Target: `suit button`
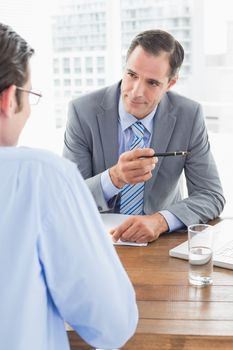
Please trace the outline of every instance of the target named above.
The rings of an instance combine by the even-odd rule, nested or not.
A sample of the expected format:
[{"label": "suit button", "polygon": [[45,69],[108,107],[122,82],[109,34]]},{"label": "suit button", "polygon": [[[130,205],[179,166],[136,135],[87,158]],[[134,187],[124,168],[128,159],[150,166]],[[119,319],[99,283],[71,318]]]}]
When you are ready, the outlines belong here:
[{"label": "suit button", "polygon": [[101,211],[103,208],[100,206],[98,206],[98,210]]}]

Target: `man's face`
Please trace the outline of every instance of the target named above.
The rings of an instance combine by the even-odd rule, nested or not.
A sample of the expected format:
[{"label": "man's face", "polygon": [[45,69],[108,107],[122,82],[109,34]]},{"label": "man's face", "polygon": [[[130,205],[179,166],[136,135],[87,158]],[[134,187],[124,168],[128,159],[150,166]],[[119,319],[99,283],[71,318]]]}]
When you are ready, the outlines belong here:
[{"label": "man's face", "polygon": [[169,80],[169,75],[170,67],[167,52],[162,52],[157,56],[146,52],[141,46],[137,46],[130,55],[127,62],[121,86],[121,94],[125,110],[125,111],[134,116],[138,119],[142,119],[148,115],[160,101],[163,96],[170,88],[176,82],[176,78],[174,78]]}]

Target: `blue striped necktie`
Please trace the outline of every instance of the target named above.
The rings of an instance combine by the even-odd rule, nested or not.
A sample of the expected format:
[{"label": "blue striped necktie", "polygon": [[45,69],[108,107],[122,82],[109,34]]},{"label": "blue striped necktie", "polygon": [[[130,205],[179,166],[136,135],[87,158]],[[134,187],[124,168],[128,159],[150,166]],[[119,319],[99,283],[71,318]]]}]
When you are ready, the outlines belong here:
[{"label": "blue striped necktie", "polygon": [[[120,209],[120,213],[124,214],[137,215],[143,214],[144,192],[144,183],[139,183],[134,185],[126,184],[121,191]],[[145,146],[143,138],[145,129],[141,122],[137,121],[131,127],[134,134],[134,138],[132,143],[130,146],[130,150],[138,148],[144,148]]]}]

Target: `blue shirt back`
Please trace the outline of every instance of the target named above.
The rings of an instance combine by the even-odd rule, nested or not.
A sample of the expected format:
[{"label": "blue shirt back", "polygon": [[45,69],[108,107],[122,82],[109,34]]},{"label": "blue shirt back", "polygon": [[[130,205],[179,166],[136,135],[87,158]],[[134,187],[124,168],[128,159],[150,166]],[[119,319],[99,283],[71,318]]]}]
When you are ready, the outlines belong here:
[{"label": "blue shirt back", "polygon": [[122,346],[133,333],[137,323],[137,311],[134,291],[105,230],[92,197],[88,190],[75,165],[68,161],[45,151],[10,147],[11,148],[0,148],[0,204],[1,211],[0,238],[0,349],[9,350],[63,350],[70,349],[63,323],[66,321],[88,342],[93,346],[103,348],[113,348]]}]

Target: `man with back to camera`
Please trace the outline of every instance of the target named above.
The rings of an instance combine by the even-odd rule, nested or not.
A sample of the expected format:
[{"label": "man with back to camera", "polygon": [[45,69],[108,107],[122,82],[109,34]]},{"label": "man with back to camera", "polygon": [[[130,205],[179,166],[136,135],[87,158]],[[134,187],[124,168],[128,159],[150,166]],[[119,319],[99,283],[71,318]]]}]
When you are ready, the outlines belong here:
[{"label": "man with back to camera", "polygon": [[0,23],[0,178],[1,182],[0,193],[1,222],[0,229],[0,313],[1,317],[0,328],[0,349],[9,350],[68,350],[69,346],[64,324],[66,320],[82,338],[93,346],[108,349],[122,346],[135,331],[138,317],[134,291],[130,282],[105,231],[92,197],[74,164],[49,152],[22,147],[16,148],[18,138],[30,113],[29,96],[40,97],[40,95],[31,89],[30,69],[29,60],[34,52],[25,41],[8,26]]},{"label": "man with back to camera", "polygon": [[[150,30],[138,34],[133,40],[128,50],[125,70],[122,81],[114,85],[91,93],[71,101],[69,106],[68,119],[65,135],[64,156],[75,162],[89,187],[94,197],[100,211],[110,211],[134,215],[112,231],[113,240],[121,239],[130,241],[147,242],[155,240],[164,232],[182,229],[193,223],[206,222],[216,217],[222,212],[225,202],[221,184],[210,147],[201,107],[198,103],[170,91],[171,87],[176,83],[184,55],[183,47],[167,32],[160,30]],[[189,151],[189,155],[173,157],[152,157],[154,153],[179,151]],[[179,182],[183,169],[186,177],[188,198],[182,199],[179,186]]]}]

